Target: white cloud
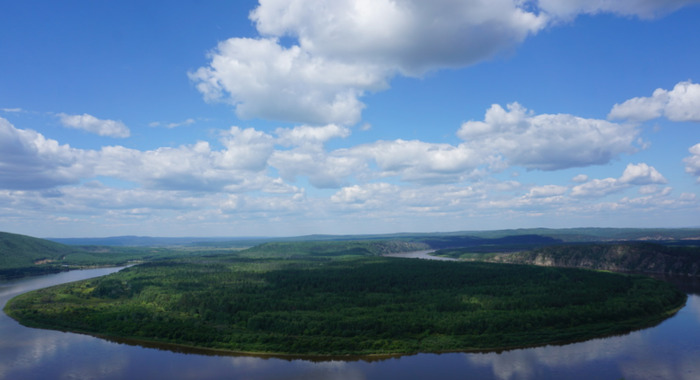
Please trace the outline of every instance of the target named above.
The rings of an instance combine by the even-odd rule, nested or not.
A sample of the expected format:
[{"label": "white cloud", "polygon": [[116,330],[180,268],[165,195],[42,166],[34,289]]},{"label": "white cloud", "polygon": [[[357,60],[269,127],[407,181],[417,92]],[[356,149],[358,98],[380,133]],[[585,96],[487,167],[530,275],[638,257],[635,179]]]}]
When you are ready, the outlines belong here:
[{"label": "white cloud", "polygon": [[574,17],[579,14],[610,13],[627,16],[636,16],[643,19],[654,18],[674,11],[686,5],[699,2],[696,0],[617,0],[613,1],[605,0],[539,0],[538,5],[540,9],[558,18],[569,19]]},{"label": "white cloud", "polygon": [[668,182],[655,168],[643,163],[638,164],[628,164],[622,176],[617,180],[623,184],[646,185],[653,184],[663,184]]},{"label": "white cloud", "polygon": [[148,124],[151,127],[158,127],[163,126],[163,127],[171,129],[172,128],[176,128],[181,126],[185,126],[194,124],[197,121],[191,117],[180,122],[176,122],[164,123],[159,121],[155,121]]},{"label": "white cloud", "polygon": [[699,143],[688,149],[692,156],[687,157],[683,160],[686,164],[685,171],[690,174],[694,176],[698,177],[698,182],[700,182],[700,143]]},{"label": "white cloud", "polygon": [[102,120],[88,114],[78,115],[70,115],[63,113],[57,115],[60,119],[61,124],[67,127],[78,129],[80,129],[103,136],[123,138],[130,136],[130,132],[127,126],[120,121],[108,120]]},{"label": "white cloud", "polygon": [[381,177],[398,176],[404,181],[425,183],[438,183],[457,182],[463,179],[479,166],[485,162],[484,158],[479,156],[477,152],[462,145],[455,146],[448,144],[441,144],[429,143],[416,140],[407,141],[399,139],[392,141],[378,141],[374,143],[356,146],[348,150],[349,155],[360,157],[369,162],[374,162],[380,171],[376,173]]},{"label": "white cloud", "polygon": [[[336,123],[346,125],[358,123],[364,104],[359,100],[365,93],[387,88],[389,80],[396,74],[419,76],[432,69],[466,66],[487,59],[504,50],[512,48],[546,25],[546,17],[524,9],[519,1],[501,0],[486,2],[461,2],[441,0],[438,5],[421,1],[359,0],[323,0],[263,1],[250,15],[262,38],[234,38],[221,42],[209,56],[210,64],[189,74],[207,100],[228,102],[234,105],[239,116],[246,118],[256,117],[316,124]],[[288,48],[281,45],[278,38],[290,36],[298,42]]]},{"label": "white cloud", "polygon": [[293,145],[299,146],[304,145],[315,145],[322,144],[331,139],[339,137],[344,138],[350,136],[350,129],[333,124],[330,124],[322,127],[302,126],[291,128],[278,128],[275,132],[279,138],[277,140],[280,145],[288,146]]},{"label": "white cloud", "polygon": [[234,105],[238,116],[242,118],[257,118],[305,122],[315,124],[337,123],[344,124],[353,124],[359,121],[361,111],[364,106],[358,99],[366,91],[386,88],[384,69],[365,65],[357,65],[316,57],[296,46],[289,48],[281,47],[275,39],[251,39],[233,38],[220,43],[215,51],[210,54],[211,61],[209,67],[202,67],[189,75],[208,101],[225,101]]},{"label": "white cloud", "polygon": [[604,179],[594,179],[584,184],[575,186],[572,188],[571,195],[577,197],[577,196],[584,197],[600,197],[615,192],[620,191],[622,188],[616,178],[606,178]]},{"label": "white cloud", "polygon": [[579,174],[572,178],[572,181],[578,183],[580,183],[588,181],[588,176],[584,174]]},{"label": "white cloud", "polygon": [[364,105],[360,100],[366,93],[386,89],[395,75],[419,77],[432,70],[470,66],[510,50],[548,26],[573,19],[580,14],[610,13],[650,18],[673,11],[696,0],[594,0],[544,0],[536,2],[517,0],[466,1],[444,0],[425,1],[421,0],[264,0],[248,15],[259,33],[256,38],[231,38],[220,43],[209,55],[209,64],[188,74],[207,101],[227,102],[234,106],[239,117],[271,119],[314,124],[330,124],[352,125],[360,121]]},{"label": "white cloud", "polygon": [[301,48],[316,56],[364,64],[371,63],[396,70],[406,75],[416,76],[436,68],[465,66],[480,61],[521,42],[529,35],[542,29],[546,23],[546,18],[525,9],[521,1],[503,0],[493,0],[488,2],[441,0],[426,2],[418,0],[293,0],[289,1],[265,1],[251,13],[251,18],[262,35],[275,37],[288,36],[296,37]]},{"label": "white cloud", "polygon": [[538,186],[531,188],[528,194],[529,197],[533,197],[537,198],[542,197],[548,197],[562,195],[568,191],[568,189],[566,186],[552,185],[546,185],[542,186]]},{"label": "white cloud", "polygon": [[7,119],[0,118],[0,187],[7,189],[40,189],[79,182],[83,177],[92,173],[89,157],[92,153],[72,148],[68,145],[60,145],[56,140],[48,139],[41,134],[31,130],[16,129]]},{"label": "white cloud", "polygon": [[396,197],[400,192],[400,187],[386,183],[370,183],[372,184],[359,185],[355,185],[343,188],[330,197],[331,201],[335,203],[354,204],[372,204],[375,206],[379,206],[384,204],[388,197]]},{"label": "white cloud", "polygon": [[244,129],[232,127],[221,135],[220,140],[225,149],[215,151],[208,142],[200,141],[191,145],[183,145],[175,148],[163,147],[143,152],[118,146],[112,147],[104,147],[100,152],[100,159],[97,173],[139,183],[149,188],[162,189],[209,191],[230,191],[234,192],[259,190],[273,180],[266,175],[267,162],[274,149],[273,137],[251,128]]},{"label": "white cloud", "polygon": [[588,182],[573,187],[570,194],[575,197],[600,197],[626,189],[633,185],[646,186],[650,185],[667,183],[667,181],[655,168],[644,163],[637,164],[628,164],[621,177],[617,178],[594,179]]},{"label": "white cloud", "polygon": [[221,140],[226,149],[217,160],[217,164],[224,168],[239,169],[253,171],[263,171],[267,166],[267,162],[274,150],[274,141],[273,137],[263,132],[251,128],[241,129],[237,127],[231,127],[227,132],[223,134]]},{"label": "white cloud", "polygon": [[277,169],[282,178],[289,181],[294,181],[300,176],[306,176],[313,186],[319,188],[336,188],[348,184],[351,177],[362,175],[367,166],[365,160],[348,154],[343,150],[328,153],[324,150],[316,147],[302,147],[290,150],[276,150],[270,160],[270,164]]},{"label": "white cloud", "polygon": [[459,137],[465,140],[468,147],[482,155],[500,155],[510,165],[519,165],[529,169],[552,170],[593,165],[606,163],[623,153],[631,153],[635,151],[634,143],[639,132],[634,126],[616,124],[603,120],[582,118],[565,114],[547,114],[535,115],[517,103],[512,103],[507,106],[507,110],[496,104],[486,111],[484,121],[469,121],[463,124],[457,133]]},{"label": "white cloud", "polygon": [[620,104],[615,104],[607,117],[610,119],[626,119],[634,121],[645,121],[664,116],[672,121],[689,121],[700,122],[700,84],[696,84],[689,81],[677,83],[671,91],[659,88],[654,91],[651,97],[638,97],[630,99]]}]

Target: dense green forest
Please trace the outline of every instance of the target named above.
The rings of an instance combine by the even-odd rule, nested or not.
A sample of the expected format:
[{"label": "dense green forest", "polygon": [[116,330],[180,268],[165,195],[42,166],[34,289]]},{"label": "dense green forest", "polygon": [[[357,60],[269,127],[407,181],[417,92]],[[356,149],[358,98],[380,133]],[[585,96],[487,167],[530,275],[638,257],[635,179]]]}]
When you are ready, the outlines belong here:
[{"label": "dense green forest", "polygon": [[319,241],[297,242],[279,242],[265,243],[240,252],[239,256],[244,257],[259,258],[278,257],[288,258],[314,256],[336,256],[351,255],[378,256],[386,254],[424,250],[432,248],[424,243],[400,241],[390,241],[371,240],[367,241],[357,240],[351,240],[349,241]]},{"label": "dense green forest", "polygon": [[685,303],[685,296],[669,284],[644,277],[573,269],[473,262],[445,262],[368,256],[369,246],[334,244],[335,249],[302,256],[288,246],[263,248],[246,253],[157,261],[134,266],[112,275],[28,293],[11,300],[5,311],[25,325],[234,351],[319,355],[378,354],[494,349],[577,340],[624,332],[657,323]]}]

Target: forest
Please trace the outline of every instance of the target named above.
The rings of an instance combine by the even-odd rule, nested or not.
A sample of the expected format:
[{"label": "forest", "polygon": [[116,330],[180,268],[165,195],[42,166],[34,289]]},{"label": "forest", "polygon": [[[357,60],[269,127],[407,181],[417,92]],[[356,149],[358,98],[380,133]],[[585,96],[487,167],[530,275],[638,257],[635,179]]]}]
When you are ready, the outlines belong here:
[{"label": "forest", "polygon": [[662,244],[636,241],[630,242],[561,244],[544,246],[530,250],[511,252],[499,252],[481,253],[471,248],[458,248],[439,250],[433,254],[440,256],[466,260],[507,263],[541,265],[561,267],[571,267],[615,271],[620,272],[630,272],[689,277],[700,277],[700,248],[695,241],[685,241]]},{"label": "forest", "polygon": [[108,276],[27,293],[11,300],[6,307],[7,314],[28,326],[74,331],[116,338],[126,338],[239,352],[308,355],[363,355],[498,349],[582,340],[604,335],[621,333],[655,324],[667,317],[684,304],[685,295],[669,284],[646,277],[577,269],[476,262],[447,262],[380,257],[372,244],[327,243],[323,245],[273,245],[237,252],[147,262]]}]

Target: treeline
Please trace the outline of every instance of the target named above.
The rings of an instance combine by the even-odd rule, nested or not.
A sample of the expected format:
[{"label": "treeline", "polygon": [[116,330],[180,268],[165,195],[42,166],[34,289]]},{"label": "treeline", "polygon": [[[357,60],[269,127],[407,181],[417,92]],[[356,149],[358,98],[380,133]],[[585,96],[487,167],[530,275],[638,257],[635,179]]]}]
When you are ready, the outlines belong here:
[{"label": "treeline", "polygon": [[430,246],[421,242],[413,242],[397,240],[382,240],[372,241],[350,240],[348,241],[318,241],[296,242],[272,242],[259,245],[240,252],[239,256],[243,257],[262,258],[290,258],[316,256],[379,256],[385,254],[425,250],[430,249]]},{"label": "treeline", "polygon": [[569,269],[483,263],[449,262],[373,257],[308,256],[302,259],[255,259],[230,256],[185,259],[144,264],[104,277],[28,293],[9,301],[6,312],[26,325],[245,352],[260,352],[325,355],[427,352],[504,348],[585,339],[607,334],[620,333],[658,322],[685,302],[685,295],[666,283],[643,277]]}]

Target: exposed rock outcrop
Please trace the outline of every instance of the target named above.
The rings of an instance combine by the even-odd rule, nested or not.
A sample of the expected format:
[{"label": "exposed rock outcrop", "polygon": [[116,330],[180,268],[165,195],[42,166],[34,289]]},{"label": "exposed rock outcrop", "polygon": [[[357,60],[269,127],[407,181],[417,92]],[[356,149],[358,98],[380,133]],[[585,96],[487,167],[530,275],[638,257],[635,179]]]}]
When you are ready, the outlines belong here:
[{"label": "exposed rock outcrop", "polygon": [[543,266],[572,267],[625,272],[633,272],[700,277],[700,247],[677,247],[648,243],[616,243],[614,244],[596,244],[562,245],[545,247],[531,251],[504,254],[493,257],[489,261],[508,263],[529,264]]}]

